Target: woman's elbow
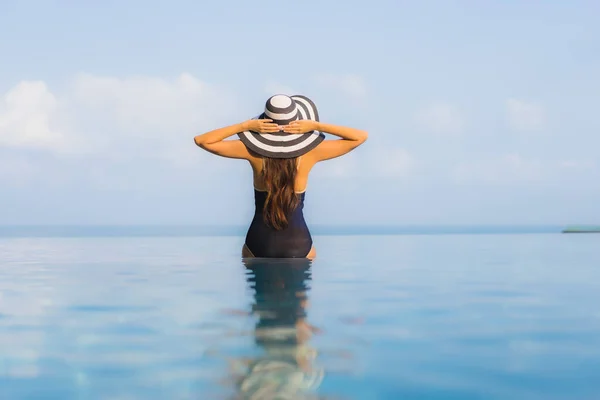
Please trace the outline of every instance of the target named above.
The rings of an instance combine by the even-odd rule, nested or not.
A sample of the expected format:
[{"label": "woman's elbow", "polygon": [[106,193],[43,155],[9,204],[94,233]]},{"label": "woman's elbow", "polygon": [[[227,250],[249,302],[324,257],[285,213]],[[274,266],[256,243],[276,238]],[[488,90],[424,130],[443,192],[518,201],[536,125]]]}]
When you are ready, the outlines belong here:
[{"label": "woman's elbow", "polygon": [[203,148],[204,144],[205,144],[204,141],[201,136],[195,136],[194,139],[194,143],[199,147]]},{"label": "woman's elbow", "polygon": [[366,131],[361,131],[361,134],[359,138],[359,143],[362,144],[367,141],[368,137],[368,132]]},{"label": "woman's elbow", "polygon": [[198,136],[194,138],[194,140],[195,144],[202,149],[209,152],[214,153],[214,143],[210,143],[205,140],[202,137]]}]

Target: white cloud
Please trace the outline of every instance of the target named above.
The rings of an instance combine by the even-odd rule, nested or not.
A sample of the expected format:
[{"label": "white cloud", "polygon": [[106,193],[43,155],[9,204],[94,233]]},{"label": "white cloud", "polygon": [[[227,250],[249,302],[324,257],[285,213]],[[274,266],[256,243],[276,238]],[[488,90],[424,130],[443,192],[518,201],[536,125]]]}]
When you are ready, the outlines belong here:
[{"label": "white cloud", "polygon": [[[72,90],[72,99],[78,107],[78,115],[85,115],[85,121],[78,121],[77,125],[102,136],[98,139],[106,146],[117,143],[121,149],[128,151],[133,150],[173,156],[173,151],[183,151],[193,149],[192,136],[206,130],[218,127],[223,122],[232,119],[231,110],[238,109],[234,96],[210,85],[206,84],[189,74],[182,74],[173,81],[155,77],[137,77],[122,79],[89,75],[81,75],[76,78]],[[90,121],[97,121],[102,128],[100,133],[97,125],[91,126]]]},{"label": "white cloud", "polygon": [[545,111],[542,105],[517,99],[508,99],[506,102],[506,113],[509,126],[513,129],[520,131],[534,131],[542,129],[545,123]]},{"label": "white cloud", "polygon": [[58,150],[65,148],[67,144],[65,134],[58,125],[59,113],[59,102],[49,90],[46,84],[40,81],[30,81],[20,83],[10,90],[4,97],[0,107],[0,146],[23,148],[44,148]]},{"label": "white cloud", "polygon": [[356,100],[360,100],[366,97],[368,92],[367,85],[363,78],[355,74],[322,74],[315,77],[317,83],[327,88],[339,91],[345,95]]},{"label": "white cloud", "polygon": [[207,84],[188,74],[184,73],[174,79],[144,76],[124,78],[108,77],[83,74],[77,76],[66,91],[58,95],[51,93],[44,82],[21,82],[5,95],[5,106],[0,115],[0,146],[17,146],[25,148],[43,148],[50,151],[62,151],[66,148],[84,154],[94,153],[107,157],[135,157],[141,154],[174,161],[184,165],[199,152],[191,153],[194,149],[192,139],[194,135],[235,118],[230,112],[239,108],[235,96],[221,89]]},{"label": "white cloud", "polygon": [[416,121],[419,126],[429,132],[437,134],[455,134],[460,133],[464,130],[465,124],[465,119],[459,110],[454,106],[447,104],[440,103],[438,104],[434,104],[417,112],[416,117]]}]

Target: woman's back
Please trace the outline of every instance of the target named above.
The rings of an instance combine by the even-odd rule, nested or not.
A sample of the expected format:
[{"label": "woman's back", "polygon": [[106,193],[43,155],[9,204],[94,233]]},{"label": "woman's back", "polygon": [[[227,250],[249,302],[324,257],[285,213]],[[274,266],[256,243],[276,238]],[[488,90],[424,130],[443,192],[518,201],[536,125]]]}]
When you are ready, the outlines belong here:
[{"label": "woman's back", "polygon": [[[294,191],[297,193],[302,193],[306,191],[309,175],[314,163],[312,165],[308,162],[303,160],[303,158],[310,159],[308,156],[303,156],[292,159],[296,167],[296,172],[294,178]],[[254,188],[260,191],[267,191],[267,187],[271,186],[265,181],[265,176],[264,172],[265,166],[265,158],[256,158],[256,160],[251,160],[251,164],[253,171],[253,184]]]},{"label": "woman's back", "polygon": [[251,223],[246,235],[245,243],[248,249],[254,257],[287,258],[303,258],[311,251],[312,245],[312,238],[303,214],[304,202],[306,194],[305,192],[297,194],[298,202],[295,207],[287,216],[287,223],[284,229],[276,229],[270,225],[265,220],[263,212],[267,198],[268,192],[259,190],[254,188],[255,206],[255,212]]},{"label": "woman's back", "polygon": [[[303,212],[306,186],[309,170],[302,162],[302,157],[283,159],[258,158],[250,162],[253,169],[254,183],[255,210],[254,216],[246,236],[246,247],[255,257],[288,258],[305,258],[312,248],[312,238],[304,218]],[[295,199],[287,199],[284,191],[288,191],[287,196]]]},{"label": "woman's back", "polygon": [[[195,137],[195,143],[209,152],[225,157],[248,160],[252,166],[255,201],[255,214],[247,235],[243,253],[243,257],[313,258],[315,254],[310,233],[304,220],[303,211],[309,173],[316,163],[338,157],[348,153],[368,139],[366,131],[335,125],[321,123],[314,103],[305,96],[295,96],[275,95],[267,101],[263,114],[246,122],[218,129]],[[325,140],[325,132],[337,136],[339,140]],[[223,141],[234,134],[239,135],[239,140]]]}]

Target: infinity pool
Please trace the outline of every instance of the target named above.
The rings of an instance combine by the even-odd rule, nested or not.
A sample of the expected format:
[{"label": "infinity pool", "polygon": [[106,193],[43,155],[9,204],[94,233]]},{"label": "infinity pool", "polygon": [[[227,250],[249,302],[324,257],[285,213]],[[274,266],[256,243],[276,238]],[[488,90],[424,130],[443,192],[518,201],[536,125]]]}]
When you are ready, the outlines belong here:
[{"label": "infinity pool", "polygon": [[313,262],[279,260],[242,262],[239,255],[243,237],[170,237],[0,238],[0,399],[472,399],[600,399],[600,235],[523,234],[315,236],[318,258]]}]

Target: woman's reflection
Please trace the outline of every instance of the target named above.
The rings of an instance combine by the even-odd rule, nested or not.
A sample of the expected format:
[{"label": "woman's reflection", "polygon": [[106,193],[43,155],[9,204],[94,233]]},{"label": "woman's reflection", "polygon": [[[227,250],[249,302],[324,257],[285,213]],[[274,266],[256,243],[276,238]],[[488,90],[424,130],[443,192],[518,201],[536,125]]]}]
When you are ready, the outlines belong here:
[{"label": "woman's reflection", "polygon": [[238,397],[244,399],[267,399],[310,398],[321,383],[324,373],[323,369],[315,364],[316,350],[308,344],[313,333],[318,333],[318,329],[307,322],[308,291],[311,278],[311,261],[304,259],[244,259],[248,285],[254,291],[251,313],[258,318],[254,331],[255,342],[261,351],[260,355],[252,358],[236,360],[232,363],[232,371]]}]

